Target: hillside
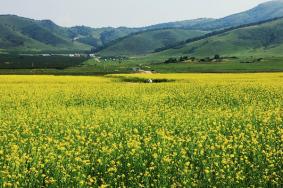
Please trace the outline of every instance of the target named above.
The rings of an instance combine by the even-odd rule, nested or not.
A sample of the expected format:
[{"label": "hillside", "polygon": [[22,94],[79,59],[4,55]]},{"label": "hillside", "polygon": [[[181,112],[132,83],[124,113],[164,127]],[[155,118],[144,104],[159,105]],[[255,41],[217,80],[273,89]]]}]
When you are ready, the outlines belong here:
[{"label": "hillside", "polygon": [[[99,28],[92,28],[84,26],[78,26],[70,28],[71,33],[72,32],[79,42],[87,44],[93,46],[93,50],[98,51],[112,44],[114,42],[113,41],[121,39],[130,35],[134,35],[139,33],[141,32],[145,32],[154,30],[158,30],[165,29],[163,30],[172,29],[183,29],[190,28],[196,25],[203,24],[205,24],[215,19],[200,18],[202,19],[187,20],[183,21],[181,21],[164,23],[143,27],[135,28],[121,27],[115,28],[111,27]],[[170,41],[170,43],[176,42],[175,41],[175,40]],[[165,38],[164,38],[163,40],[169,40]],[[155,46],[159,46],[161,45],[157,45]]]},{"label": "hillside", "polygon": [[[94,28],[83,26],[77,26],[69,28],[62,27],[49,20],[35,20],[12,15],[0,15],[0,48],[8,50],[30,51],[45,50],[97,50],[107,45],[116,40],[138,32],[141,32],[151,30],[173,28],[186,28],[199,23],[205,23],[210,19],[200,19],[160,24],[137,28],[118,27],[118,28],[109,27],[101,28]],[[175,40],[171,41],[175,43]]]},{"label": "hillside", "polygon": [[257,6],[249,10],[239,13],[235,14],[219,19],[212,20],[209,22],[205,24],[198,24],[193,26],[193,28],[203,30],[216,30],[226,28],[233,27],[246,24],[259,22],[262,21],[280,17],[283,17],[283,0],[273,0],[275,1],[271,1],[264,3],[260,4]]},{"label": "hillside", "polygon": [[264,55],[280,55],[279,52],[282,52],[283,46],[283,19],[277,19],[279,20],[272,21],[265,23],[247,27],[242,28],[231,31],[218,35],[210,37],[197,41],[185,44],[176,49],[172,49],[164,51],[160,53],[154,54],[157,56],[175,56],[179,55],[202,56],[211,56],[217,54],[225,56],[244,56],[251,55],[251,56],[259,54]]},{"label": "hillside", "polygon": [[147,30],[165,29],[174,28],[190,29],[200,25],[205,25],[210,23],[216,20],[217,19],[209,18],[200,18],[198,19],[188,20],[172,22],[158,24],[146,27],[144,28]]},{"label": "hillside", "polygon": [[[180,30],[171,30],[169,35],[168,31],[147,31],[143,33],[141,32],[134,35],[130,35],[126,37],[121,40],[119,39],[116,41],[111,43],[103,48],[98,54],[104,56],[131,56],[142,55],[163,49],[170,48],[179,42],[188,40],[195,37],[201,36],[209,32],[214,31],[221,31],[221,30],[240,26],[250,24],[261,22],[283,16],[283,0],[278,0],[276,1],[272,1],[265,3],[259,5],[254,8],[247,11],[229,16],[219,19],[199,19],[192,21],[188,21],[160,24],[153,26],[153,28],[174,27],[180,28],[187,29],[186,34],[183,33],[179,35]],[[167,32],[166,34],[157,35],[160,37],[154,37],[156,32]],[[197,34],[194,30],[200,31]]]},{"label": "hillside", "polygon": [[77,27],[73,27],[69,28],[70,33],[72,33],[73,38],[77,41],[84,44],[91,45],[94,50],[96,50],[106,45],[115,40],[126,36],[133,33],[137,32],[141,30],[140,28],[128,28],[124,27],[114,28],[110,27],[100,28],[94,28],[83,26],[75,26]]},{"label": "hillside", "polygon": [[144,32],[138,33],[122,39],[117,41],[113,44],[98,53],[99,55],[104,56],[127,56],[142,55],[154,52],[156,49],[171,45],[189,38],[200,36],[207,32],[181,29],[161,29],[159,30],[155,30]]},{"label": "hillside", "polygon": [[86,50],[90,48],[90,46],[80,43],[72,41],[70,34],[68,30],[62,27],[58,26],[52,22],[47,20],[41,21],[34,20],[11,15],[2,15],[0,18],[0,48],[8,50],[34,51],[43,50]]},{"label": "hillside", "polygon": [[0,15],[0,49],[8,51],[54,51],[91,51],[96,52],[100,51],[99,54],[109,56],[130,56],[143,55],[149,53],[168,47],[172,47],[176,43],[196,37],[201,36],[209,32],[217,31],[229,28],[263,21],[279,17],[283,17],[283,0],[276,0],[261,4],[250,10],[229,16],[219,19],[202,18],[198,19],[164,23],[144,27],[134,28],[122,27],[116,28],[110,27],[98,28],[94,28],[83,26],[77,26],[69,28],[59,26],[49,20],[35,20],[12,15]]}]

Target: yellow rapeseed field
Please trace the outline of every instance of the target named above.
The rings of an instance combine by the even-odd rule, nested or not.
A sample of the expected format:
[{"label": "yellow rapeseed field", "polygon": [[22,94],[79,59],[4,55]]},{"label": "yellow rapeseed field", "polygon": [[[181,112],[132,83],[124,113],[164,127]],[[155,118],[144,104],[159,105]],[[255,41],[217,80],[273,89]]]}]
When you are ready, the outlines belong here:
[{"label": "yellow rapeseed field", "polygon": [[[39,76],[0,76],[0,187],[211,187],[283,187],[283,73],[261,73],[259,74],[202,74],[110,75],[103,77]],[[173,81],[166,83],[136,83],[130,82],[142,79],[165,80]]]}]

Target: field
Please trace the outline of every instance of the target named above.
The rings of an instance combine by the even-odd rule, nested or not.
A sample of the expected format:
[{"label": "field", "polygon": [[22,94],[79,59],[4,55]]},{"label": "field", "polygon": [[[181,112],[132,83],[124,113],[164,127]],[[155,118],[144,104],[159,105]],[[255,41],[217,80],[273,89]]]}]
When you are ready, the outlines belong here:
[{"label": "field", "polygon": [[[165,74],[143,75],[107,75],[103,77],[71,76],[0,76],[0,187],[131,187],[205,187],[209,186],[224,187],[283,187],[283,102],[283,73],[257,73],[255,74]],[[161,83],[142,83],[151,78],[153,82],[162,81]]]},{"label": "field", "polygon": [[84,61],[88,60],[88,58],[86,57],[79,57],[57,56],[48,56],[46,57],[38,55],[23,55],[7,54],[3,54],[5,55],[0,55],[0,69],[5,70],[9,69],[10,71],[14,71],[18,69],[23,70],[30,70],[26,72],[29,72],[35,69],[52,69],[63,70],[69,67],[72,67],[81,65]]},{"label": "field", "polygon": [[[25,56],[14,54],[7,54],[3,55],[0,55],[0,75],[14,74],[15,75],[74,75],[101,75],[123,73],[132,73],[134,68],[138,68],[144,70],[151,71],[153,70],[159,73],[242,73],[265,72],[283,72],[283,58],[279,56],[271,56],[257,55],[252,57],[248,56],[237,56],[235,59],[231,58],[222,58],[219,62],[211,61],[200,62],[199,60],[206,57],[197,57],[198,61],[191,62],[189,61],[173,63],[168,64],[164,63],[168,58],[178,58],[182,57],[178,55],[174,56],[154,56],[150,55],[131,58],[97,60],[97,58],[73,57],[66,57],[58,56],[44,57],[36,55],[32,56]],[[263,59],[260,61],[255,61],[259,59]]]}]

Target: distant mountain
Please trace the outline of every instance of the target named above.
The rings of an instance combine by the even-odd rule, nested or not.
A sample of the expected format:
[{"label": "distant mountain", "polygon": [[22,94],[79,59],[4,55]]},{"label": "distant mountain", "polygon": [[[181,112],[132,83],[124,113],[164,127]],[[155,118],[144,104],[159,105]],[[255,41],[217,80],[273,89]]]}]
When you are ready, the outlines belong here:
[{"label": "distant mountain", "polygon": [[[173,22],[149,26],[148,27],[134,28],[121,27],[117,28],[108,27],[102,28],[94,28],[83,26],[79,26],[68,28],[59,26],[50,20],[35,20],[21,17],[14,15],[0,15],[0,48],[8,50],[29,51],[35,51],[50,50],[54,51],[61,50],[86,50],[90,51],[91,49],[96,50],[101,48],[116,40],[127,36],[136,33],[151,30],[171,28],[185,28],[198,23],[207,22],[209,19],[201,19],[178,22]],[[176,42],[174,38],[171,42]],[[163,39],[168,41],[169,39]]]},{"label": "distant mountain", "polygon": [[[77,38],[77,41],[93,46],[94,50],[98,50],[110,45],[113,41],[122,39],[123,38],[130,35],[137,34],[141,32],[145,32],[149,31],[165,29],[187,29],[195,25],[201,24],[205,24],[213,20],[213,19],[202,18],[200,19],[190,20],[165,23],[148,26],[147,27],[131,28],[124,27],[114,28],[110,27],[94,29],[89,27],[81,26],[73,27],[69,29],[74,33]],[[173,39],[170,43],[178,41],[177,38],[173,38]],[[166,39],[165,37],[164,40],[168,41],[170,38]],[[191,37],[190,36],[189,34],[187,38]],[[160,45],[156,46],[160,47]]]},{"label": "distant mountain", "polygon": [[28,51],[51,50],[89,50],[90,46],[80,43],[76,42],[71,39],[70,33],[67,28],[65,28],[58,26],[51,21],[46,20],[40,21],[20,17],[12,15],[2,15],[0,18],[0,48],[8,50],[13,49],[13,50]]},{"label": "distant mountain", "polygon": [[[160,35],[163,37],[153,37],[155,32],[163,32],[161,31],[146,31],[136,34],[128,36],[122,39],[120,39],[105,46],[98,54],[106,56],[106,55],[113,56],[113,55],[120,56],[128,56],[143,55],[147,53],[151,53],[155,51],[159,51],[163,49],[170,48],[174,46],[174,41],[176,44],[182,41],[180,40],[186,41],[192,38],[200,36],[210,32],[216,31],[220,31],[225,29],[264,21],[280,17],[283,17],[283,0],[279,0],[275,1],[272,1],[265,3],[259,5],[254,8],[247,11],[229,16],[219,19],[200,19],[188,21],[160,24],[150,27],[160,29],[167,27],[180,28],[187,29],[187,35],[178,35],[181,30],[171,30],[174,34],[169,34]],[[166,44],[162,42],[166,40]]]},{"label": "distant mountain", "polygon": [[283,0],[273,0],[275,1],[271,1],[264,3],[260,4],[254,8],[250,9],[250,10],[239,13],[225,17],[220,19],[214,20],[211,21],[206,24],[200,24],[192,26],[196,29],[205,30],[214,30],[237,26],[252,23],[259,22],[265,20],[267,20],[279,17],[283,17]]},{"label": "distant mountain", "polygon": [[134,33],[144,29],[142,28],[128,28],[124,27],[114,28],[110,27],[100,28],[92,28],[84,26],[78,26],[70,28],[69,27],[69,31],[73,34],[73,38],[77,41],[86,44],[90,45],[94,48],[92,49],[97,49],[101,47],[106,45],[115,40],[126,36],[133,33]]},{"label": "distant mountain", "polygon": [[144,30],[148,30],[165,29],[175,28],[184,29],[192,29],[194,27],[201,25],[205,25],[210,23],[214,21],[215,21],[215,19],[209,18],[200,18],[198,19],[189,20],[181,21],[171,22],[158,24],[150,26],[144,28]]},{"label": "distant mountain", "polygon": [[217,35],[193,42],[188,43],[175,49],[171,49],[155,54],[157,56],[162,56],[166,57],[175,56],[184,56],[182,55],[191,56],[213,56],[216,54],[223,56],[245,56],[268,55],[275,55],[277,56],[281,54],[283,50],[283,18],[265,23],[255,25],[241,28],[230,31]]},{"label": "distant mountain", "polygon": [[247,24],[254,23],[279,17],[283,17],[283,0],[277,0],[261,4],[250,10],[219,19],[214,19],[204,18],[192,20],[164,23],[145,27],[135,28],[120,27],[118,28],[107,27],[103,28],[92,28],[84,26],[79,26],[68,28],[59,26],[49,20],[36,20],[10,15],[0,15],[0,49],[22,51],[56,51],[60,50],[69,51],[91,51],[96,52],[100,51],[99,54],[108,55],[115,55],[120,56],[124,55],[131,56],[141,55],[174,46],[174,43],[178,43],[199,36],[204,35],[209,32],[218,31],[223,29]]},{"label": "distant mountain", "polygon": [[114,42],[104,49],[97,53],[101,56],[128,56],[143,55],[154,52],[155,49],[166,47],[189,38],[192,38],[203,35],[208,32],[195,30],[179,29],[157,29],[155,30],[151,30],[134,34],[118,40]]}]

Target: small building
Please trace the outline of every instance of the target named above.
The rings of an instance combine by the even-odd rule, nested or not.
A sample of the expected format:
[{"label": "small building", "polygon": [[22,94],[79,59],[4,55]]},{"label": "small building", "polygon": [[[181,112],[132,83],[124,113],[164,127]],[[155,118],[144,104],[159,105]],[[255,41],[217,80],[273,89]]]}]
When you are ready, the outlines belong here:
[{"label": "small building", "polygon": [[42,54],[43,57],[50,57],[52,55],[50,54]]}]

